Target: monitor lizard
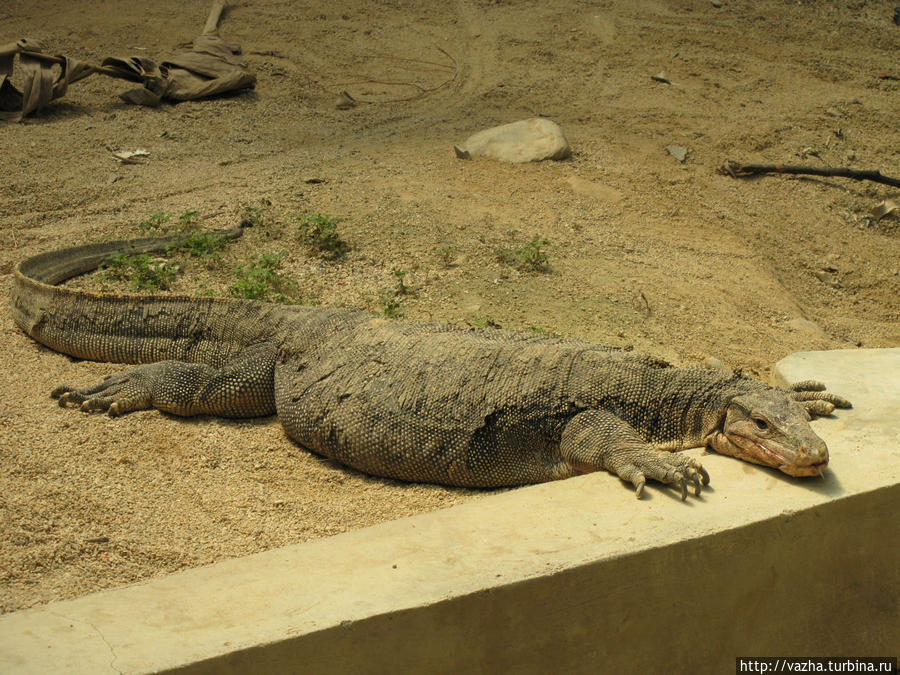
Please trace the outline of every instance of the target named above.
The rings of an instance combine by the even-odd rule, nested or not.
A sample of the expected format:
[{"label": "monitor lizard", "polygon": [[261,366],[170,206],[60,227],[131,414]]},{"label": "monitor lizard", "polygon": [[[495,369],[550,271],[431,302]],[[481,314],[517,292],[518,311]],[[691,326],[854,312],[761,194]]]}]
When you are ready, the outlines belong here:
[{"label": "monitor lizard", "polygon": [[[271,304],[241,299],[168,295],[101,294],[57,286],[62,281],[94,269],[111,254],[159,251],[178,243],[178,237],[158,237],[87,245],[47,252],[22,261],[16,268],[11,300],[16,324],[28,335],[52,349],[83,359],[138,364],[89,387],[60,386],[51,393],[61,404],[117,415],[152,408],[182,416],[207,415],[241,418],[276,414],[288,436],[303,447],[369,474],[410,481],[474,487],[512,486],[552,480],[603,469],[631,483],[640,498],[648,478],[677,487],[683,500],[691,487],[698,496],[710,477],[699,461],[674,451],[701,446],[795,476],[821,475],[828,462],[828,447],[812,430],[809,419],[852,404],[812,380],[781,390],[739,373],[701,366],[675,367],[660,359],[581,341],[532,333],[393,320],[352,309]],[[237,227],[218,234],[232,238],[241,235]]]}]

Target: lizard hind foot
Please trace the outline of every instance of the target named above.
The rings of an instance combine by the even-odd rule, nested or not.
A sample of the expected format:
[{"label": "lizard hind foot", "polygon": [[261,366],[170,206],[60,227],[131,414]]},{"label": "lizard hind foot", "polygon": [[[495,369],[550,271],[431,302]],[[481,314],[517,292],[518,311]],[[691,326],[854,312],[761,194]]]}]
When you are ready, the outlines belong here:
[{"label": "lizard hind foot", "polygon": [[51,392],[51,397],[57,399],[61,407],[77,406],[84,412],[106,411],[111,416],[117,416],[131,411],[152,408],[151,390],[144,378],[135,377],[137,368],[107,377],[100,383],[92,386],[78,388],[65,385],[57,387]]}]

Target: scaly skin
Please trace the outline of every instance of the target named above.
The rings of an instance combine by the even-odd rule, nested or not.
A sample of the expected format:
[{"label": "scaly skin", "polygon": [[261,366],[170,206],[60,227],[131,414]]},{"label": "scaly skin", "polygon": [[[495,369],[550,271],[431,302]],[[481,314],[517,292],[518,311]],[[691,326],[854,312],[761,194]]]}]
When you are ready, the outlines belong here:
[{"label": "scaly skin", "polygon": [[27,334],[53,349],[82,358],[140,364],[91,387],[59,387],[52,393],[62,404],[117,415],[150,407],[185,416],[205,414],[236,418],[277,414],[288,435],[304,447],[368,473],[411,481],[478,487],[531,484],[604,468],[632,484],[640,497],[648,478],[679,487],[684,498],[690,485],[697,495],[710,478],[699,462],[673,451],[706,445],[721,453],[773,467],[793,476],[819,475],[828,462],[827,449],[808,424],[811,418],[851,404],[813,381],[798,384],[791,390],[777,390],[742,375],[700,367],[676,368],[660,360],[577,341],[502,330],[467,330],[445,325],[390,321],[353,310],[270,305],[249,301],[194,297],[106,295],[68,290],[52,285],[91,269],[113,253],[158,250],[177,242],[177,237],[111,243],[55,251],[23,261],[17,269],[12,294],[14,319]]}]

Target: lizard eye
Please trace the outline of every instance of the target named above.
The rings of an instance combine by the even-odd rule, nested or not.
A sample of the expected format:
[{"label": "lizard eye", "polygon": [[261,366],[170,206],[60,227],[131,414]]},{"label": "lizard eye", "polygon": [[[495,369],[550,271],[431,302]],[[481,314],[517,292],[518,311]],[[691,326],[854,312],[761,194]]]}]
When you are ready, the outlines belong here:
[{"label": "lizard eye", "polygon": [[754,422],[756,426],[760,431],[764,431],[768,430],[769,426],[768,422],[765,419],[758,417],[753,418],[753,423]]}]

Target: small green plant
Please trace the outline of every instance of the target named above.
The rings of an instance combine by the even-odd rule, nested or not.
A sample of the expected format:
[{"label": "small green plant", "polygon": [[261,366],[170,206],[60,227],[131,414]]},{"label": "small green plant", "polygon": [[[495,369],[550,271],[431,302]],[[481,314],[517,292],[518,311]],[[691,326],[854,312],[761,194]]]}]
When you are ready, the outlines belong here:
[{"label": "small green plant", "polygon": [[472,325],[479,328],[487,328],[500,329],[501,325],[497,322],[490,316],[486,316],[488,317],[472,319],[471,323]]},{"label": "small green plant", "polygon": [[199,213],[195,210],[189,209],[181,214],[178,219],[179,223],[179,228],[183,231],[190,229],[195,226],[195,222]]},{"label": "small green plant", "polygon": [[106,259],[99,267],[99,274],[102,279],[113,282],[129,282],[134,290],[165,290],[169,288],[176,278],[179,270],[178,266],[166,259],[154,258],[146,254],[127,255],[123,254],[116,254]]},{"label": "small green plant", "polygon": [[396,281],[396,288],[395,286],[394,294],[399,297],[414,294],[414,290],[404,282],[405,278],[408,273],[407,271],[400,269],[394,269],[393,274]]},{"label": "small green plant", "polygon": [[448,268],[453,266],[458,256],[458,250],[452,246],[444,246],[442,247],[438,247],[434,249],[434,253],[439,262],[443,267]]},{"label": "small green plant", "polygon": [[401,318],[405,316],[406,310],[401,304],[401,299],[392,293],[384,293],[381,297],[382,310],[381,314],[386,317],[391,318]]},{"label": "small green plant", "polygon": [[550,334],[548,331],[540,327],[532,325],[530,328],[531,331],[537,334],[549,336]]},{"label": "small green plant", "polygon": [[168,253],[174,250],[185,253],[193,257],[206,258],[219,254],[226,246],[226,240],[220,236],[211,232],[199,231],[195,231],[186,236],[179,244],[171,246],[167,251]]},{"label": "small green plant", "polygon": [[545,272],[549,269],[548,264],[549,258],[542,248],[550,244],[548,240],[537,237],[518,249],[495,249],[495,257],[500,263],[514,267],[520,270],[534,272]]},{"label": "small green plant", "polygon": [[160,212],[151,214],[146,220],[137,223],[138,228],[143,232],[155,232],[164,233],[169,230],[166,225],[171,219],[170,215]]},{"label": "small green plant", "polygon": [[[170,229],[167,224],[171,222],[171,215],[161,212],[157,212],[151,214],[148,218],[136,224],[142,232],[166,233]],[[183,232],[192,229],[195,225],[199,214],[196,210],[188,209],[178,217],[178,229]]]},{"label": "small green plant", "polygon": [[543,246],[549,245],[549,241],[541,238],[536,238],[526,243],[525,246],[518,251],[518,257],[520,261],[519,268],[529,271],[536,272],[545,272],[548,268],[548,257],[542,249]]},{"label": "small green plant", "polygon": [[229,289],[229,294],[235,297],[290,304],[296,302],[297,296],[297,287],[295,282],[276,271],[287,256],[287,252],[279,252],[266,254],[252,258],[248,265],[239,265],[235,271],[236,280]]},{"label": "small green plant", "polygon": [[350,249],[349,245],[337,234],[337,225],[345,219],[317,213],[309,215],[294,215],[299,220],[301,241],[314,250],[321,256],[328,259],[335,260],[343,257]]},{"label": "small green plant", "polygon": [[403,297],[415,294],[415,289],[405,283],[405,279],[408,272],[401,269],[394,269],[393,274],[395,281],[395,285],[393,289],[386,291],[381,295],[382,315],[392,318],[399,318],[405,316],[405,308],[403,308],[401,303]]}]

